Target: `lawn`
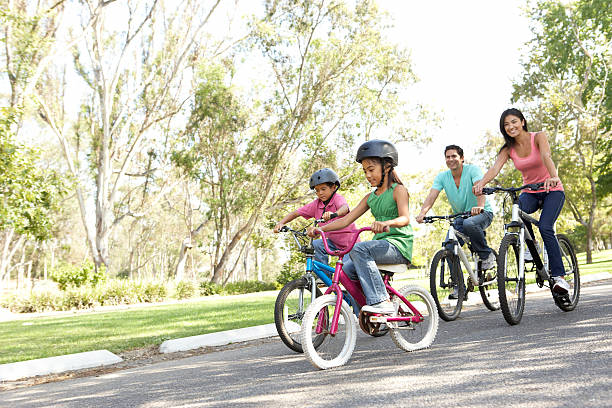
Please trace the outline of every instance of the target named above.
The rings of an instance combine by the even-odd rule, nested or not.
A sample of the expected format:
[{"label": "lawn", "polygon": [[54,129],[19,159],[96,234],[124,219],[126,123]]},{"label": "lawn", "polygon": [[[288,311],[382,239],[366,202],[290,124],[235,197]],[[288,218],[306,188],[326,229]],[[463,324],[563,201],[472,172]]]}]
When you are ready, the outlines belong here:
[{"label": "lawn", "polygon": [[[88,313],[59,317],[47,317],[5,322],[0,323],[0,364],[100,349],[105,349],[117,353],[137,348],[160,344],[166,340],[258,325],[272,323],[275,294],[255,294],[242,296],[220,297],[212,297],[193,302],[100,313]],[[586,266],[584,252],[578,255],[581,276],[602,272],[612,272],[612,250],[593,253],[593,263]],[[406,278],[396,281],[394,286],[399,287],[412,282],[428,288],[428,280],[416,271],[410,271]]]}]

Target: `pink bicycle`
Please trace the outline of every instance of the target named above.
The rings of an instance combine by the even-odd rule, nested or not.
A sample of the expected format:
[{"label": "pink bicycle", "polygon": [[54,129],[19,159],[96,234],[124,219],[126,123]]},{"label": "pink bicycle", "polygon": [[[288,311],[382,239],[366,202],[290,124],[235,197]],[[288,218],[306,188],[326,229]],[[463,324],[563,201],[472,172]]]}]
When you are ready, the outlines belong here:
[{"label": "pink bicycle", "polygon": [[357,231],[350,246],[345,251],[331,251],[328,246],[325,232],[321,232],[323,243],[328,254],[338,257],[331,285],[324,294],[311,303],[306,310],[302,323],[300,335],[302,347],[305,355],[314,366],[320,369],[326,369],[344,365],[350,358],[355,348],[357,320],[362,330],[370,335],[374,335],[379,331],[388,329],[393,340],[398,347],[406,351],[413,351],[429,347],[435,338],[439,320],[436,306],[433,298],[425,289],[415,285],[408,285],[396,291],[390,284],[395,273],[407,271],[406,264],[377,265],[383,276],[384,283],[396,310],[394,315],[373,314],[361,311],[356,319],[350,307],[343,299],[340,283],[360,306],[365,305],[366,301],[359,281],[352,281],[343,270],[342,256],[351,251],[360,233],[372,229],[368,226]]}]

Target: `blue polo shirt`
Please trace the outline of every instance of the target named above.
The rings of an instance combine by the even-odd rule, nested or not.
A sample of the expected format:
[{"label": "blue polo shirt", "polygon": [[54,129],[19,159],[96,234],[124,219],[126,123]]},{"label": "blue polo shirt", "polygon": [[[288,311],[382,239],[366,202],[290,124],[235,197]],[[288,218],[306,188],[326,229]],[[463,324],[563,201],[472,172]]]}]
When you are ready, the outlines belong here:
[{"label": "blue polo shirt", "polygon": [[[454,212],[455,213],[470,211],[472,207],[477,206],[477,199],[472,190],[474,183],[483,178],[482,170],[477,166],[468,164],[464,164],[458,189],[456,185],[450,170],[439,173],[434,180],[432,188],[439,191],[444,190]],[[492,207],[486,199],[484,209],[488,211],[492,212]]]}]

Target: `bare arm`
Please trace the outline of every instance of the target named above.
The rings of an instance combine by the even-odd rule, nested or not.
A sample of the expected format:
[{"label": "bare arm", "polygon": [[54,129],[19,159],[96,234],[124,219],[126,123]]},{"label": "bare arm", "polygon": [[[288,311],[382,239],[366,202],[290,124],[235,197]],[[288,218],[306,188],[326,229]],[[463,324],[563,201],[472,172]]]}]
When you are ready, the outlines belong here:
[{"label": "bare arm", "polygon": [[437,198],[440,192],[441,191],[433,188],[431,188],[429,193],[424,202],[421,208],[420,213],[416,216],[416,220],[418,223],[422,223],[425,216],[427,212],[431,209]]},{"label": "bare arm", "polygon": [[348,212],[345,216],[335,221],[318,228],[308,228],[308,235],[314,238],[318,235],[317,229],[319,229],[326,232],[338,230],[346,227],[357,219],[366,212],[369,208],[367,201],[369,194],[365,196],[353,210]]},{"label": "bare arm", "polygon": [[[349,213],[349,208],[347,204],[343,205],[335,212],[338,217],[341,217]],[[333,213],[329,211],[326,211],[322,216],[322,218],[326,221],[330,219]]]},{"label": "bare arm", "polygon": [[545,182],[544,187],[548,193],[550,187],[556,186],[560,181],[554,162],[552,161],[552,157],[546,133],[542,131],[537,133],[535,137],[535,142],[540,152],[541,158],[544,164],[550,175],[550,177]]},{"label": "bare arm", "polygon": [[273,230],[274,233],[278,233],[283,226],[296,218],[300,216],[297,210],[295,210],[287,215],[280,221],[277,223]]},{"label": "bare arm", "polygon": [[475,183],[473,187],[473,193],[477,196],[482,195],[482,190],[486,185],[489,182],[497,176],[509,158],[509,148],[505,147],[498,155],[496,160],[492,167],[488,169],[483,178]]}]

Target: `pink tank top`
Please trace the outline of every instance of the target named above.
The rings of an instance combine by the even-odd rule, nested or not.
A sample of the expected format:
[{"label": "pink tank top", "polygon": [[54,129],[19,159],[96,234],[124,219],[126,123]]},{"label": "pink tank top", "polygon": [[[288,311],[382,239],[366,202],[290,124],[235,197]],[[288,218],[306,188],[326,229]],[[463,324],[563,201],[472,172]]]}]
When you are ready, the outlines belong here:
[{"label": "pink tank top", "polygon": [[[531,138],[531,153],[526,157],[519,157],[514,148],[515,147],[510,147],[509,152],[510,157],[513,161],[516,168],[522,173],[523,179],[523,184],[530,184],[544,182],[546,179],[551,177],[542,160],[540,152],[535,143],[535,138],[536,132],[530,132]],[[562,184],[558,183],[555,187],[550,188],[550,191],[564,191]],[[525,192],[532,193],[544,192],[546,190],[542,189],[537,191],[528,190],[524,190]]]}]

